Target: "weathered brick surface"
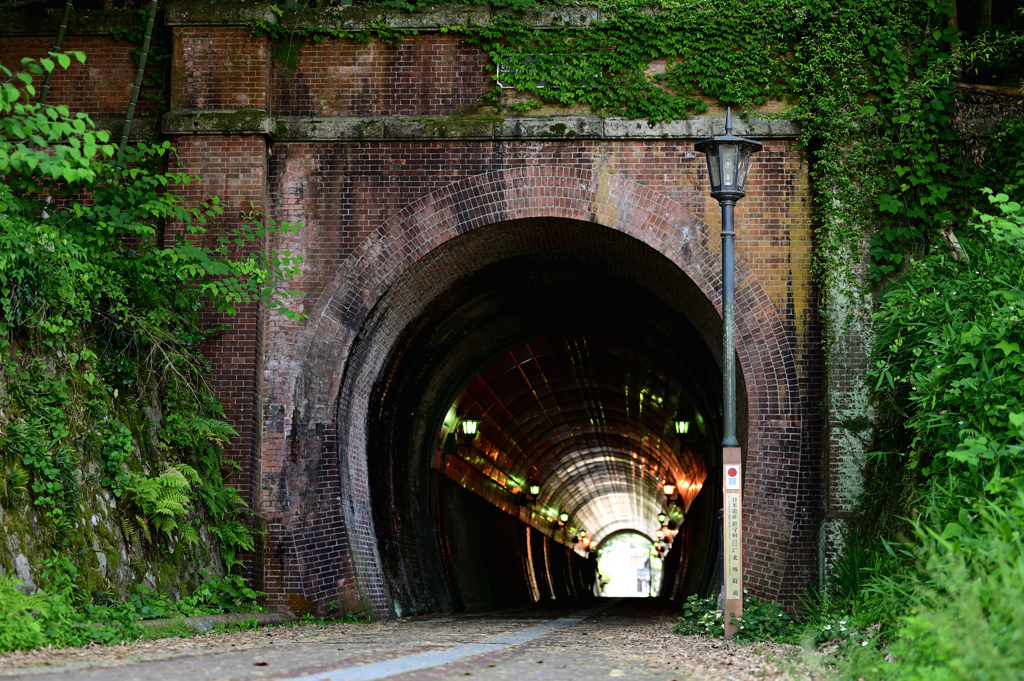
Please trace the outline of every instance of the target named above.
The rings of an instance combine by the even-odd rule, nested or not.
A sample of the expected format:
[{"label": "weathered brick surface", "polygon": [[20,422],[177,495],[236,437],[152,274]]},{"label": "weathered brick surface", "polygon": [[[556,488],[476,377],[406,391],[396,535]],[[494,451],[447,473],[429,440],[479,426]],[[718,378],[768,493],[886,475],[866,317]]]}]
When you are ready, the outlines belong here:
[{"label": "weathered brick surface", "polygon": [[[241,470],[230,474],[226,481],[236,488],[249,506],[258,510],[259,498],[254,494],[260,473],[259,451],[262,420],[260,395],[262,376],[262,351],[265,327],[262,306],[250,303],[237,305],[237,314],[228,315],[209,308],[202,312],[202,325],[209,330],[221,327],[204,345],[203,350],[211,362],[212,372],[207,379],[223,405],[226,416],[238,432],[226,451],[227,458],[239,464]],[[210,220],[206,235],[192,238],[212,246],[217,246],[216,238],[250,218],[242,214],[265,213],[268,204],[267,185],[267,145],[262,137],[242,137],[186,138],[177,140],[176,167],[179,171],[201,176],[203,180],[175,189],[189,205],[197,205],[215,196],[220,197],[223,214]],[[267,248],[265,242],[261,240],[240,246],[230,244],[229,255],[242,256]],[[166,231],[168,240],[181,230],[173,226]],[[250,556],[245,558],[252,570],[254,557]]]},{"label": "weathered brick surface", "polygon": [[[303,220],[307,232],[278,245],[305,253],[308,265],[300,285],[310,294],[310,322],[300,329],[278,320],[268,335],[268,401],[281,402],[285,418],[266,433],[265,465],[293,448],[288,433],[330,420],[336,406],[342,424],[358,423],[340,436],[348,451],[352,501],[366,494],[365,441],[358,424],[367,407],[374,371],[355,378],[346,360],[356,336],[374,309],[393,314],[379,340],[394,337],[432,293],[420,289],[412,300],[382,298],[399,277],[431,250],[460,235],[498,221],[553,216],[601,224],[627,233],[676,262],[710,301],[718,301],[717,229],[717,206],[703,196],[702,164],[678,142],[474,145],[470,144],[284,145],[275,149],[271,170],[278,216]],[[815,376],[820,366],[815,354],[814,291],[809,285],[810,217],[804,169],[789,143],[770,143],[739,212],[738,352],[748,394],[748,584],[767,597],[780,595],[795,533],[806,552],[806,530],[814,515],[817,443],[803,438],[818,433]],[[373,529],[369,512],[353,506],[351,532],[365,539],[367,551],[358,560],[372,560]],[[438,280],[453,278],[480,261],[469,256],[447,258],[437,270]],[[694,322],[712,349],[718,341],[713,318],[701,320],[695,305]],[[799,575],[813,574],[814,552],[792,558]],[[273,512],[276,483],[265,475],[266,512]],[[360,358],[364,366],[380,366],[388,354],[386,345],[373,352],[376,359]],[[370,598],[382,606],[388,600],[383,590]],[[801,522],[793,523],[798,501],[809,505],[801,509]],[[803,394],[800,374],[809,377]],[[343,380],[356,382],[343,390]]]},{"label": "weathered brick surface", "polygon": [[494,88],[491,73],[483,68],[490,60],[476,48],[464,45],[455,35],[426,35],[407,39],[394,46],[377,41],[359,43],[349,40],[330,40],[319,43],[309,42],[290,45],[286,40],[274,45],[278,55],[290,49],[296,51],[293,69],[276,60],[273,64],[273,91],[272,110],[275,115],[382,115],[451,114],[462,108],[478,105],[480,97]]},{"label": "weathered brick surface", "polygon": [[[86,54],[85,64],[73,59],[70,68],[55,70],[47,104],[68,106],[72,113],[83,112],[95,118],[122,117],[126,115],[137,68],[130,58],[129,51],[137,47],[128,41],[114,41],[110,36],[68,36],[63,43],[63,51],[80,51]],[[15,71],[19,69],[22,58],[27,57],[37,60],[47,55],[53,48],[53,37],[1,37],[0,42],[0,62]],[[159,101],[142,97],[138,102],[136,112],[138,116],[148,115],[159,106]],[[41,86],[43,79],[40,75],[35,80],[36,89]]]},{"label": "weathered brick surface", "polygon": [[[674,262],[677,273],[663,280],[716,358],[720,354],[718,205],[706,195],[705,170],[690,141],[470,141],[270,144],[261,136],[176,137],[182,168],[205,178],[183,192],[189,202],[217,194],[224,202],[226,215],[212,226],[215,237],[250,209],[305,223],[302,231],[254,247],[286,249],[306,257],[297,287],[307,292],[299,306],[310,318],[298,324],[249,306],[231,320],[209,312],[207,322],[232,324],[206,347],[214,366],[211,379],[240,435],[229,453],[245,470],[231,478],[267,523],[263,573],[270,606],[300,610],[341,601],[347,609],[391,615],[371,507],[366,430],[372,389],[404,327],[455,279],[512,254],[515,248],[572,247],[564,234],[516,222],[518,231],[487,231],[489,224],[551,217],[627,235],[638,245]],[[738,205],[738,353],[742,375],[741,426],[746,426],[747,583],[763,596],[792,599],[810,580],[815,568],[814,536],[821,513],[821,363],[816,290],[811,280],[812,218],[806,165],[792,142],[775,140],[755,159],[748,197]],[[206,110],[256,108],[283,114],[450,114],[475,103],[491,86],[484,57],[448,36],[424,35],[406,39],[397,47],[336,41],[303,45],[295,71],[272,61],[269,41],[240,28],[178,27],[174,29],[171,107]],[[53,100],[96,115],[123,116],[134,74],[124,42],[71,36],[66,45],[90,52],[90,62],[54,79]],[[527,587],[541,595],[562,588],[551,573],[562,570],[545,539],[530,538]],[[21,38],[0,42],[4,63],[49,47],[48,40]]]},{"label": "weathered brick surface", "polygon": [[251,29],[231,27],[174,28],[172,56],[171,108],[178,109],[209,110],[267,109],[270,74],[269,55],[266,38],[252,36]]}]

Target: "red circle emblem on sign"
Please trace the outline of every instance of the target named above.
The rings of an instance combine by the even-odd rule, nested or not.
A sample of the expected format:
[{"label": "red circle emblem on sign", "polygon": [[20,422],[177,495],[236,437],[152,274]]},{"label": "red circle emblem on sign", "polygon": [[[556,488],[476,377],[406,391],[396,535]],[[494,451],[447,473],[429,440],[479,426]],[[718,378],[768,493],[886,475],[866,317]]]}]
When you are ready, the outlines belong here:
[{"label": "red circle emblem on sign", "polygon": [[735,477],[738,473],[738,472],[736,468],[732,468],[728,469],[728,475],[731,477]]}]

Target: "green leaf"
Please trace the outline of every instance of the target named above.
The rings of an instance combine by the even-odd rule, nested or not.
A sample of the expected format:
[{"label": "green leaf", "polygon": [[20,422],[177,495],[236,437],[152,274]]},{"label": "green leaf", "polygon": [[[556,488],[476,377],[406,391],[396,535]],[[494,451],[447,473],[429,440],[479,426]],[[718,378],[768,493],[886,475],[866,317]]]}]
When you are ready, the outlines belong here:
[{"label": "green leaf", "polygon": [[1008,356],[1015,352],[1020,352],[1020,347],[1018,343],[1010,343],[1004,339],[994,346],[996,349],[1000,349],[1004,351],[1004,356]]}]

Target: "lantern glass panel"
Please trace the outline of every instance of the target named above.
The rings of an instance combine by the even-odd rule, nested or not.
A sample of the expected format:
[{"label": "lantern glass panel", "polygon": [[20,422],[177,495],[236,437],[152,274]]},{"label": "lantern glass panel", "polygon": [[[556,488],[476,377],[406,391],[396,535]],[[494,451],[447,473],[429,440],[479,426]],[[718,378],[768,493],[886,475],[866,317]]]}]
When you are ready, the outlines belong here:
[{"label": "lantern glass panel", "polygon": [[463,419],[460,423],[460,427],[463,434],[468,437],[476,436],[479,427],[480,421],[476,419]]},{"label": "lantern glass panel", "polygon": [[751,147],[744,145],[739,148],[739,158],[737,166],[737,188],[742,191],[744,189],[749,169],[751,154]]},{"label": "lantern glass panel", "polygon": [[540,486],[538,485],[530,485],[529,488],[529,492],[530,494],[535,496],[539,494],[540,490]]},{"label": "lantern glass panel", "polygon": [[738,149],[737,145],[729,144],[723,144],[719,147],[721,156],[722,172],[722,183],[723,189],[731,189],[736,187],[736,175],[738,159]]},{"label": "lantern glass panel", "polygon": [[712,147],[706,154],[712,189],[715,192],[721,185],[721,175],[717,147]]}]

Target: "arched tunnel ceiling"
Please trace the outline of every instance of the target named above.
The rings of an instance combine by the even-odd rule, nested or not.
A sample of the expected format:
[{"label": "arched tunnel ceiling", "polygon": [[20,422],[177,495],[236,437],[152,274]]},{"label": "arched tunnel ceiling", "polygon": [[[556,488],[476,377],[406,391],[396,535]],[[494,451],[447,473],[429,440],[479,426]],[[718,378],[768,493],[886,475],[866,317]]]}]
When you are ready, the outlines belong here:
[{"label": "arched tunnel ceiling", "polygon": [[473,378],[459,399],[459,414],[481,419],[480,435],[475,445],[478,452],[524,487],[536,483],[542,488],[535,505],[556,515],[563,512],[570,514],[569,525],[587,530],[596,542],[618,530],[633,529],[652,535],[660,524],[656,516],[665,509],[664,482],[675,484],[690,499],[706,476],[705,455],[695,437],[675,434],[674,421],[677,414],[692,419],[694,413],[683,384],[664,367],[659,367],[642,350],[592,335],[541,337],[500,355]]}]

